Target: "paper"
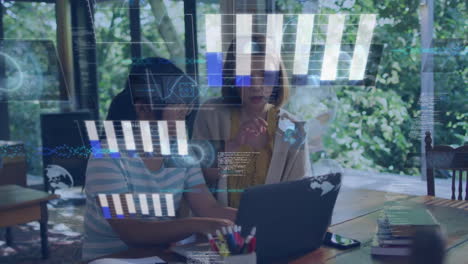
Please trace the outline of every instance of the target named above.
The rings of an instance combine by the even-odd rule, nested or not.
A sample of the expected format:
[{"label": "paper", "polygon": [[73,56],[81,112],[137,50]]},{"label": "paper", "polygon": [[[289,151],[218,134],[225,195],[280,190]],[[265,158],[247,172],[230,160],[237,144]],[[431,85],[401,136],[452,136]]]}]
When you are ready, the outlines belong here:
[{"label": "paper", "polygon": [[88,263],[91,264],[161,264],[168,263],[156,256],[152,256],[154,257],[141,258],[129,259],[111,258],[107,258],[95,260],[91,262]]}]

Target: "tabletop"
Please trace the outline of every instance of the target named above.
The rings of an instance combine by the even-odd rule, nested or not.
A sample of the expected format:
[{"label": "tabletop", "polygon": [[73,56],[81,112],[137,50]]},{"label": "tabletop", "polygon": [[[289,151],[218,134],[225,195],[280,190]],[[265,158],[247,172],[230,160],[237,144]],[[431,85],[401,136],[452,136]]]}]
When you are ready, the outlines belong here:
[{"label": "tabletop", "polygon": [[46,201],[56,199],[60,196],[51,194],[45,192],[23,187],[16,185],[2,185],[0,188],[0,210],[10,209],[15,207],[26,206],[39,203]]},{"label": "tabletop", "polygon": [[[414,196],[378,191],[359,189],[343,189],[338,198],[334,211],[332,222],[331,231],[361,241],[361,247],[347,250],[341,250],[325,247],[321,248],[289,262],[293,264],[318,263],[379,263],[405,263],[405,258],[372,257],[370,253],[370,245],[372,238],[375,234],[377,226],[377,219],[385,203],[392,201],[413,201],[425,205],[438,221],[447,236],[447,263],[464,263],[468,257],[468,201],[455,201],[425,196]],[[146,257],[157,255],[170,263],[175,262],[185,263],[180,257],[163,248],[137,248],[110,255],[105,257],[130,258]]]}]

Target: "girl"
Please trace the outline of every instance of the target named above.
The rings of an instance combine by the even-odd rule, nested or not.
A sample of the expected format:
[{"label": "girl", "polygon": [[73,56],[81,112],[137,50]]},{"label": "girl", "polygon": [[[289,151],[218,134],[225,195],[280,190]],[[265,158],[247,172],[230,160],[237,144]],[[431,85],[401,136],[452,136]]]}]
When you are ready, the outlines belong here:
[{"label": "girl", "polygon": [[[85,188],[87,199],[85,218],[85,235],[83,249],[83,259],[88,260],[124,250],[131,247],[162,245],[178,241],[189,236],[194,233],[212,233],[221,227],[231,225],[235,219],[237,210],[231,208],[223,207],[218,204],[207,188],[200,168],[169,168],[165,158],[161,156],[147,156],[137,155],[128,157],[123,155],[119,158],[105,156],[101,158],[91,157],[88,163]],[[183,72],[167,60],[156,58],[147,58],[132,65],[126,88],[113,99],[109,110],[108,119],[113,120],[165,120],[169,122],[176,120],[185,120],[189,114],[191,101],[184,100],[177,96],[177,84],[184,76]],[[105,219],[97,202],[97,194],[120,194],[123,193],[133,193],[135,197],[142,193],[146,194],[159,193],[173,193],[174,207],[178,209],[182,199],[186,199],[195,216],[177,219],[165,217],[128,218]],[[137,208],[140,208],[138,199],[134,199]],[[158,106],[157,110],[153,110],[156,101]]]}]

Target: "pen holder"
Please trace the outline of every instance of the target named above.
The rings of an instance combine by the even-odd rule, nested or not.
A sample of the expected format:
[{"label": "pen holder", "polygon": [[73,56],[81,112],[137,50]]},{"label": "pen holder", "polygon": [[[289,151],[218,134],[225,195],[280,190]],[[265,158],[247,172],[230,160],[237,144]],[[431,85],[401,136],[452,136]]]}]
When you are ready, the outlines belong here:
[{"label": "pen holder", "polygon": [[228,264],[256,264],[257,262],[257,257],[255,252],[251,252],[253,253],[244,254],[232,255],[225,257],[222,258],[224,262],[221,263]]}]

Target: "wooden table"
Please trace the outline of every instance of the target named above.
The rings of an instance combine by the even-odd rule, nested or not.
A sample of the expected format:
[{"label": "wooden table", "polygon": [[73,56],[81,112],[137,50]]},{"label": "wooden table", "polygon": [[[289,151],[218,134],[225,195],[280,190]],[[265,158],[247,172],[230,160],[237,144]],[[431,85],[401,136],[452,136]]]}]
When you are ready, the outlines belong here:
[{"label": "wooden table", "polygon": [[[293,264],[320,263],[340,264],[355,263],[363,264],[370,263],[405,263],[406,258],[375,258],[370,255],[370,243],[376,231],[378,215],[386,202],[399,200],[404,201],[409,200],[424,204],[428,203],[427,207],[440,223],[447,235],[447,263],[465,263],[468,258],[468,202],[453,201],[425,196],[413,196],[369,190],[355,189],[344,189],[340,194],[334,212],[331,230],[344,236],[354,238],[362,242],[362,247],[346,250],[340,250],[324,247],[289,262]],[[105,257],[126,258],[132,258],[147,257],[156,255],[169,262],[185,262],[182,258],[163,248],[137,248],[110,255]]]},{"label": "wooden table", "polygon": [[50,200],[59,198],[59,195],[52,195],[45,192],[35,190],[18,186],[19,185],[4,185],[0,187],[0,228],[6,227],[6,241],[7,245],[11,245],[12,239],[10,227],[14,225],[22,224],[34,221],[39,221],[40,225],[40,229],[42,253],[43,258],[48,258],[48,248],[47,225],[48,218],[47,203]]}]

